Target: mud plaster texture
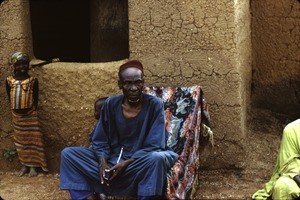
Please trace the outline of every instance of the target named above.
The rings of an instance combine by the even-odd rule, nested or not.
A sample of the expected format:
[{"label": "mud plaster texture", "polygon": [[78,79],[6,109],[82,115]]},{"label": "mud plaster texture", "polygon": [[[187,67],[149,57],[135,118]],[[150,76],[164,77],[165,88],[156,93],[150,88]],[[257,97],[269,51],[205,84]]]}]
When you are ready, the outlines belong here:
[{"label": "mud plaster texture", "polygon": [[[274,68],[272,64],[263,65],[273,58],[272,44],[277,48],[278,41],[273,40],[263,45],[266,39],[257,40],[265,33],[269,34],[268,24],[276,20],[265,13],[273,14],[278,21],[284,21],[280,26],[283,30],[290,30],[283,19],[299,10],[299,2],[288,0],[284,5],[282,0],[260,2],[248,1],[221,1],[203,0],[179,1],[129,0],[129,34],[130,58],[139,59],[145,64],[146,85],[157,85],[178,86],[201,85],[203,89],[209,105],[215,137],[215,147],[203,165],[202,194],[207,194],[207,198],[216,199],[215,193],[232,186],[236,191],[239,185],[246,189],[248,183],[254,186],[235,195],[249,195],[261,186],[270,175],[277,152],[283,125],[291,119],[289,115],[272,108],[284,108],[287,95],[274,96],[265,95],[263,88],[269,89],[268,82],[274,78],[284,76],[292,81],[299,68],[298,54],[292,54],[290,59],[296,63],[293,73],[282,70],[286,67]],[[51,173],[58,173],[60,150],[66,146],[88,145],[88,136],[95,123],[93,116],[93,103],[96,98],[118,93],[116,78],[117,67],[125,60],[107,63],[53,63],[31,71],[40,81],[40,97],[39,112],[44,129],[47,152]],[[27,51],[34,58],[27,0],[16,0],[14,1],[4,1],[0,6],[0,68],[0,79],[4,80],[11,70],[7,64],[8,58],[15,50]],[[28,191],[35,191],[29,189],[33,183],[27,179],[12,179],[9,173],[20,168],[16,158],[11,163],[0,155],[0,171],[5,171],[1,178],[0,189],[7,191],[12,187],[11,182],[29,181]],[[12,130],[10,113],[4,85],[0,82],[1,129],[8,131]],[[12,136],[2,131],[0,143],[1,152],[13,145]],[[56,175],[42,176],[35,183],[48,181],[55,184],[52,189],[57,186],[58,179]],[[278,79],[274,86],[289,94],[290,90]],[[295,37],[287,44],[299,52],[299,46],[294,47],[293,43],[299,36],[299,31],[289,36]],[[293,23],[297,31],[299,16],[294,13]],[[260,102],[268,102],[270,98],[275,105],[271,108]],[[265,71],[271,72],[275,76],[269,77]],[[299,91],[299,86],[294,84],[294,91]],[[297,101],[293,101],[294,108],[297,108]],[[257,86],[251,91],[251,85]],[[52,195],[44,190],[45,195]],[[252,68],[254,73],[252,82]]]},{"label": "mud plaster texture", "polygon": [[[210,167],[218,168],[228,166],[242,167],[244,154],[243,144],[246,134],[245,127],[246,110],[249,100],[251,73],[250,61],[251,57],[249,4],[245,2],[234,3],[234,1],[195,1],[132,1],[129,6],[132,12],[129,12],[131,23],[130,36],[131,56],[139,58],[148,65],[146,72],[148,80],[151,84],[174,85],[201,85],[208,100],[211,112],[212,124],[214,128],[216,143],[214,155],[207,162]],[[232,151],[236,154],[233,160]]]},{"label": "mud plaster texture", "polygon": [[264,1],[252,1],[251,8],[253,14],[252,27],[253,32],[252,36],[253,52],[253,79],[252,83],[253,95],[253,103],[262,107],[267,108],[276,112],[287,114],[294,118],[299,117],[300,109],[300,37],[300,5],[299,1],[289,0],[277,0],[276,2],[269,0]]},{"label": "mud plaster texture", "polygon": [[[249,102],[249,88],[251,75],[250,60],[251,56],[250,45],[250,26],[249,5],[245,3],[236,3],[229,1],[216,3],[212,1],[193,1],[189,2],[177,1],[129,1],[129,13],[130,57],[141,60],[145,67],[146,85],[184,86],[201,85],[209,103],[216,144],[214,155],[219,157],[213,157],[209,165],[218,168],[225,166],[243,167],[244,148],[242,143],[246,135],[244,127],[246,123],[246,109]],[[45,129],[45,137],[50,164],[50,168],[53,172],[58,170],[60,150],[65,146],[76,145],[83,145],[95,122],[90,118],[93,104],[96,97],[111,95],[118,92],[116,81],[116,70],[123,60],[118,63],[57,63],[48,65],[31,72],[40,79],[40,116]],[[5,62],[12,52],[20,49],[18,45],[23,44],[21,50],[28,50],[34,58],[31,44],[30,23],[28,9],[28,1],[6,1],[1,4],[1,20],[7,25],[2,29],[4,40],[0,40],[6,48],[1,52],[3,64],[1,75],[3,80],[11,72]],[[1,103],[4,113],[0,123],[4,130],[11,130],[11,122],[5,89],[1,86]],[[13,145],[12,138],[1,132],[3,139],[3,149]],[[17,10],[19,14],[13,22],[11,18]],[[17,32],[15,37],[11,39],[9,32]],[[235,151],[238,155],[233,159],[230,154]],[[24,41],[15,41],[15,38],[25,38]],[[13,166],[3,166],[4,169],[13,169]],[[230,148],[222,148],[221,142]],[[20,23],[22,28],[15,30]]]}]

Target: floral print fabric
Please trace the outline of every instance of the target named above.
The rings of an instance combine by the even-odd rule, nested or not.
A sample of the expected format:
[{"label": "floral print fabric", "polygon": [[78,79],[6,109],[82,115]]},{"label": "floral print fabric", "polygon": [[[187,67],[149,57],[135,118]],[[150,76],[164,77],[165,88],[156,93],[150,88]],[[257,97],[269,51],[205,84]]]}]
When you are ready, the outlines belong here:
[{"label": "floral print fabric", "polygon": [[212,142],[212,132],[209,127],[210,125],[209,121],[210,119],[206,101],[200,86],[192,86],[190,87],[145,87],[144,92],[158,97],[162,99],[164,103],[166,127],[166,129],[169,135],[168,140],[168,146],[172,148],[179,156],[179,157],[168,176],[167,195],[168,199],[183,199],[190,198],[193,192],[194,184],[198,184],[198,181],[195,181],[196,177],[196,173],[199,167],[200,145],[207,145],[201,138],[205,137],[202,130],[209,130],[211,134],[205,135],[211,137],[209,140]]}]

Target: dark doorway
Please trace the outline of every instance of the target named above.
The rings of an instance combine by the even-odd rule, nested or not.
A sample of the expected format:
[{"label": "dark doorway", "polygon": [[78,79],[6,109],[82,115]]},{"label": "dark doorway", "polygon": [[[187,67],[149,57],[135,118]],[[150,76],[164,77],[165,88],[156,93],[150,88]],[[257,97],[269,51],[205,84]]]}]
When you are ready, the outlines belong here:
[{"label": "dark doorway", "polygon": [[128,0],[30,0],[30,6],[33,46],[34,54],[38,59],[47,60],[54,58],[59,58],[63,61],[68,62],[103,62],[114,61],[130,57],[129,56]]},{"label": "dark doorway", "polygon": [[86,62],[90,62],[90,8],[89,1],[83,0],[30,0],[30,6],[31,20],[33,44],[33,48],[35,56],[40,59],[47,60],[58,57],[63,61]]}]

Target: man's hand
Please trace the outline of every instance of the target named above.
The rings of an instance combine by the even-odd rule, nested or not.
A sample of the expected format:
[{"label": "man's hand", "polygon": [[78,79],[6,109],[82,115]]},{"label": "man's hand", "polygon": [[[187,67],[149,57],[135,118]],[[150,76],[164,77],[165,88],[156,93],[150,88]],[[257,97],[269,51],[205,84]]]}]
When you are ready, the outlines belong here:
[{"label": "man's hand", "polygon": [[104,178],[104,171],[110,168],[108,164],[107,163],[107,162],[105,158],[100,158],[99,161],[99,171],[101,184],[102,184],[106,183],[104,184],[109,185],[109,181]]},{"label": "man's hand", "polygon": [[130,159],[129,159],[117,164],[116,165],[109,169],[112,174],[112,175],[109,180],[110,181],[112,181],[118,177],[122,175],[127,166],[135,160],[132,158]]}]

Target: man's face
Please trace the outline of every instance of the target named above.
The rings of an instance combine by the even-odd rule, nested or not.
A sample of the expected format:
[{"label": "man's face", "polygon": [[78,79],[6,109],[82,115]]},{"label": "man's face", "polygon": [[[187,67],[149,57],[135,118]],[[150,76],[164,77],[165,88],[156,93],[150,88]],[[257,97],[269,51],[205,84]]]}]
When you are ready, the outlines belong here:
[{"label": "man's face", "polygon": [[129,103],[137,103],[141,100],[142,96],[143,86],[144,88],[144,82],[143,75],[142,71],[136,68],[127,68],[121,72],[121,76],[119,82],[119,86]]}]

